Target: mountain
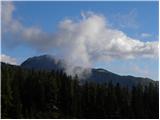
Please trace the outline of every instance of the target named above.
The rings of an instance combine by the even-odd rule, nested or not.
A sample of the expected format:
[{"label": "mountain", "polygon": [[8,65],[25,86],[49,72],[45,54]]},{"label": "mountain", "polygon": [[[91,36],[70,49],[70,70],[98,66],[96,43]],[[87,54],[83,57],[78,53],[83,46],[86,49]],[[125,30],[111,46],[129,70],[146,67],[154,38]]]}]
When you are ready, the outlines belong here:
[{"label": "mountain", "polygon": [[91,74],[88,79],[88,80],[96,82],[98,81],[99,83],[103,83],[112,81],[113,84],[117,84],[118,82],[121,86],[125,86],[132,87],[134,85],[136,85],[140,83],[142,85],[147,85],[151,82],[155,82],[152,79],[139,77],[129,76],[130,75],[126,76],[122,76],[111,72],[104,69],[92,69]]},{"label": "mountain", "polygon": [[[151,82],[155,82],[154,80],[147,78],[138,77],[130,76],[122,76],[111,72],[104,69],[99,68],[99,69],[92,68],[89,76],[84,78],[83,79],[82,81],[88,80],[90,82],[104,83],[111,82],[114,84],[120,83],[119,84],[123,86],[133,87],[131,86],[135,85],[139,84],[139,83],[143,85],[147,85]],[[64,70],[65,62],[63,60],[59,60],[54,57],[50,55],[44,55],[40,56],[32,57],[28,59],[21,64],[22,67],[27,68],[39,70]],[[77,67],[77,69],[82,69],[81,67]]]},{"label": "mountain", "polygon": [[65,65],[64,61],[63,60],[59,60],[54,57],[50,55],[44,55],[40,56],[37,56],[29,58],[21,64],[22,67],[27,68],[39,70],[50,70],[48,71],[52,70],[56,70],[54,71],[59,70],[63,70]]},{"label": "mountain", "polygon": [[[31,70],[23,68],[19,66],[12,65],[1,63],[2,78],[1,81],[1,105],[2,110],[1,115],[3,119],[53,119],[155,119],[159,118],[159,93],[158,84],[151,83],[143,89],[143,86],[139,85],[136,86],[131,89],[126,86],[113,85],[112,83],[104,84],[100,84],[93,82],[89,83],[80,84],[76,77],[73,78],[61,72],[55,72]],[[102,74],[112,75],[110,77],[116,78],[115,75],[103,69],[96,69],[95,71],[98,75],[103,77]],[[116,80],[114,78],[113,82]]]}]

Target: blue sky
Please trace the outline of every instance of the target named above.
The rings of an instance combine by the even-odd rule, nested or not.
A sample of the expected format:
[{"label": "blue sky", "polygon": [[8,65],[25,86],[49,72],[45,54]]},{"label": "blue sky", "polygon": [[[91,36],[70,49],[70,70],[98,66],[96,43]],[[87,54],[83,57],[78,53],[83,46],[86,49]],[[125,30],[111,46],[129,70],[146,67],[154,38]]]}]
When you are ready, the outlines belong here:
[{"label": "blue sky", "polygon": [[[128,14],[133,11],[136,15],[135,19],[133,16],[133,18],[137,24],[138,28],[130,29],[119,28],[129,35],[134,37],[136,34],[145,32],[150,33],[154,35],[155,38],[158,33],[158,2],[153,2],[149,1],[147,2],[14,2],[16,7],[16,10],[14,14],[16,18],[19,18],[26,26],[35,25],[42,27],[44,30],[50,32],[56,29],[56,27],[59,22],[60,21],[66,17],[70,17],[74,19],[79,18],[82,11],[93,11],[97,13],[100,13],[106,16],[109,20],[112,24],[118,24],[116,23],[112,23],[113,22],[117,20],[113,20],[114,16],[115,15],[119,14],[123,16]],[[116,28],[120,26],[115,26]]]},{"label": "blue sky", "polygon": [[[71,19],[78,22],[81,18],[81,13],[89,11],[95,12],[94,13],[103,15],[107,19],[105,19],[110,28],[115,29],[121,31],[126,35],[134,39],[137,39],[143,42],[149,42],[158,41],[158,2],[150,2],[152,1],[144,2],[52,2],[13,2],[15,9],[12,14],[12,19],[17,20],[26,27],[34,26],[41,29],[46,33],[52,33],[57,31],[60,22],[66,19]],[[149,77],[155,80],[158,80],[158,58],[140,58],[138,57],[134,59],[116,59],[109,61],[94,61],[92,66],[97,68],[101,67],[116,73],[123,75],[133,75],[138,76]],[[9,44],[10,41],[16,41],[17,38],[9,38],[4,35],[10,36],[10,32],[6,34],[2,35],[2,54],[4,54],[11,57],[16,58],[18,65],[22,62],[27,58],[31,56],[39,55],[47,53],[52,54],[58,54],[58,51],[56,49],[52,49],[45,51],[38,51],[32,46],[26,42],[20,42],[16,46],[16,42],[13,44]],[[2,11],[3,13],[3,8]]]}]

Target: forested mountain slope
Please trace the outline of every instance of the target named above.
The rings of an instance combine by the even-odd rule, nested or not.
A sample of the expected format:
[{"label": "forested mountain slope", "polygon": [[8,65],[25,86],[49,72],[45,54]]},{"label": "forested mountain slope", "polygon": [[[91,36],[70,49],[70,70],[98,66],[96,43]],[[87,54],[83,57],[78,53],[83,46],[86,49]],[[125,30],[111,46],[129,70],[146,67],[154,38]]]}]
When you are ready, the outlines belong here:
[{"label": "forested mountain slope", "polygon": [[[92,81],[103,84],[104,83],[109,83],[111,80],[114,85],[116,85],[118,83],[123,86],[126,86],[130,88],[135,85],[140,84],[144,85],[149,85],[150,82],[154,82],[154,81],[148,78],[137,77],[131,76],[122,76],[111,72],[104,69],[98,68],[100,69],[91,68],[91,74],[90,72],[89,76],[83,78],[83,80],[87,80],[88,82],[92,82]],[[36,70],[45,70],[49,71],[54,70],[60,70],[64,71],[65,65],[65,64],[64,60],[60,60],[50,55],[40,55],[42,56],[37,56],[29,58],[20,65],[24,68],[28,68]],[[76,68],[78,69],[82,69],[84,68],[78,67]]]},{"label": "forested mountain slope", "polygon": [[158,84],[154,84],[157,82],[152,82],[147,86],[142,87],[142,85],[133,86],[132,89],[128,89],[128,88],[117,83],[115,85],[111,82],[100,84],[96,82],[87,82],[87,81],[83,84],[79,84],[79,81],[77,77],[73,78],[67,75],[61,71],[44,71],[27,69],[17,66],[10,65],[2,63],[1,66],[2,70],[1,71],[2,78],[1,79],[1,118],[41,118],[43,119],[48,118],[52,119],[53,118],[108,118],[159,118],[159,97]]}]

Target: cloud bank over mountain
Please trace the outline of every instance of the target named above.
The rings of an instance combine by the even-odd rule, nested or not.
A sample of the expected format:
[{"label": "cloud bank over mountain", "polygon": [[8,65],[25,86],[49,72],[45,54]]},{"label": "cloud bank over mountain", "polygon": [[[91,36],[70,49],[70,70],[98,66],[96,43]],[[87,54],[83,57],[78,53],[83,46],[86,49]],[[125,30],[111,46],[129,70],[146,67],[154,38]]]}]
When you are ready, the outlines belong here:
[{"label": "cloud bank over mountain", "polygon": [[4,54],[1,54],[0,62],[3,62],[11,64],[16,65],[17,63],[16,59],[11,57]]},{"label": "cloud bank over mountain", "polygon": [[57,31],[52,33],[48,33],[37,27],[33,26],[27,27],[20,21],[13,17],[13,13],[16,8],[15,7],[12,2],[2,2],[2,39],[6,34],[10,33],[12,39],[14,39],[9,43],[15,45],[23,43],[30,45],[33,49],[45,51],[52,49],[56,49],[63,57],[66,60],[69,67],[66,69],[69,74],[74,72],[74,67],[76,66],[91,67],[94,62],[103,60],[104,61],[112,60],[117,59],[125,59],[148,58],[153,58],[153,59],[158,57],[158,41],[146,42],[141,41],[137,39],[132,38],[128,36],[123,32],[117,29],[112,28],[108,26],[107,19],[101,14],[97,14],[91,11],[89,11],[82,13],[82,19],[75,21],[71,19],[65,19],[59,22]]}]

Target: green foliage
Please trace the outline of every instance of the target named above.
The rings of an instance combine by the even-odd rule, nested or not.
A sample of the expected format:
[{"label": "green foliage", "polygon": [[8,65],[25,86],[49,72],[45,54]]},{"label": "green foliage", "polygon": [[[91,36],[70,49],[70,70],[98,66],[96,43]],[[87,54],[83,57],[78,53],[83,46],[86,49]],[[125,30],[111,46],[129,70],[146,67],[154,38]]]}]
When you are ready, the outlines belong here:
[{"label": "green foliage", "polygon": [[78,79],[78,77],[73,78],[65,74],[61,71],[53,71],[49,72],[45,71],[38,71],[23,69],[21,67],[2,64],[2,98],[2,111],[2,118],[51,118],[49,119],[56,118],[159,118],[159,97],[158,84],[151,83],[147,86],[138,85],[133,87],[131,90],[126,87],[122,87],[118,84],[114,86],[111,82],[104,84],[91,83],[86,82],[82,84]]}]

